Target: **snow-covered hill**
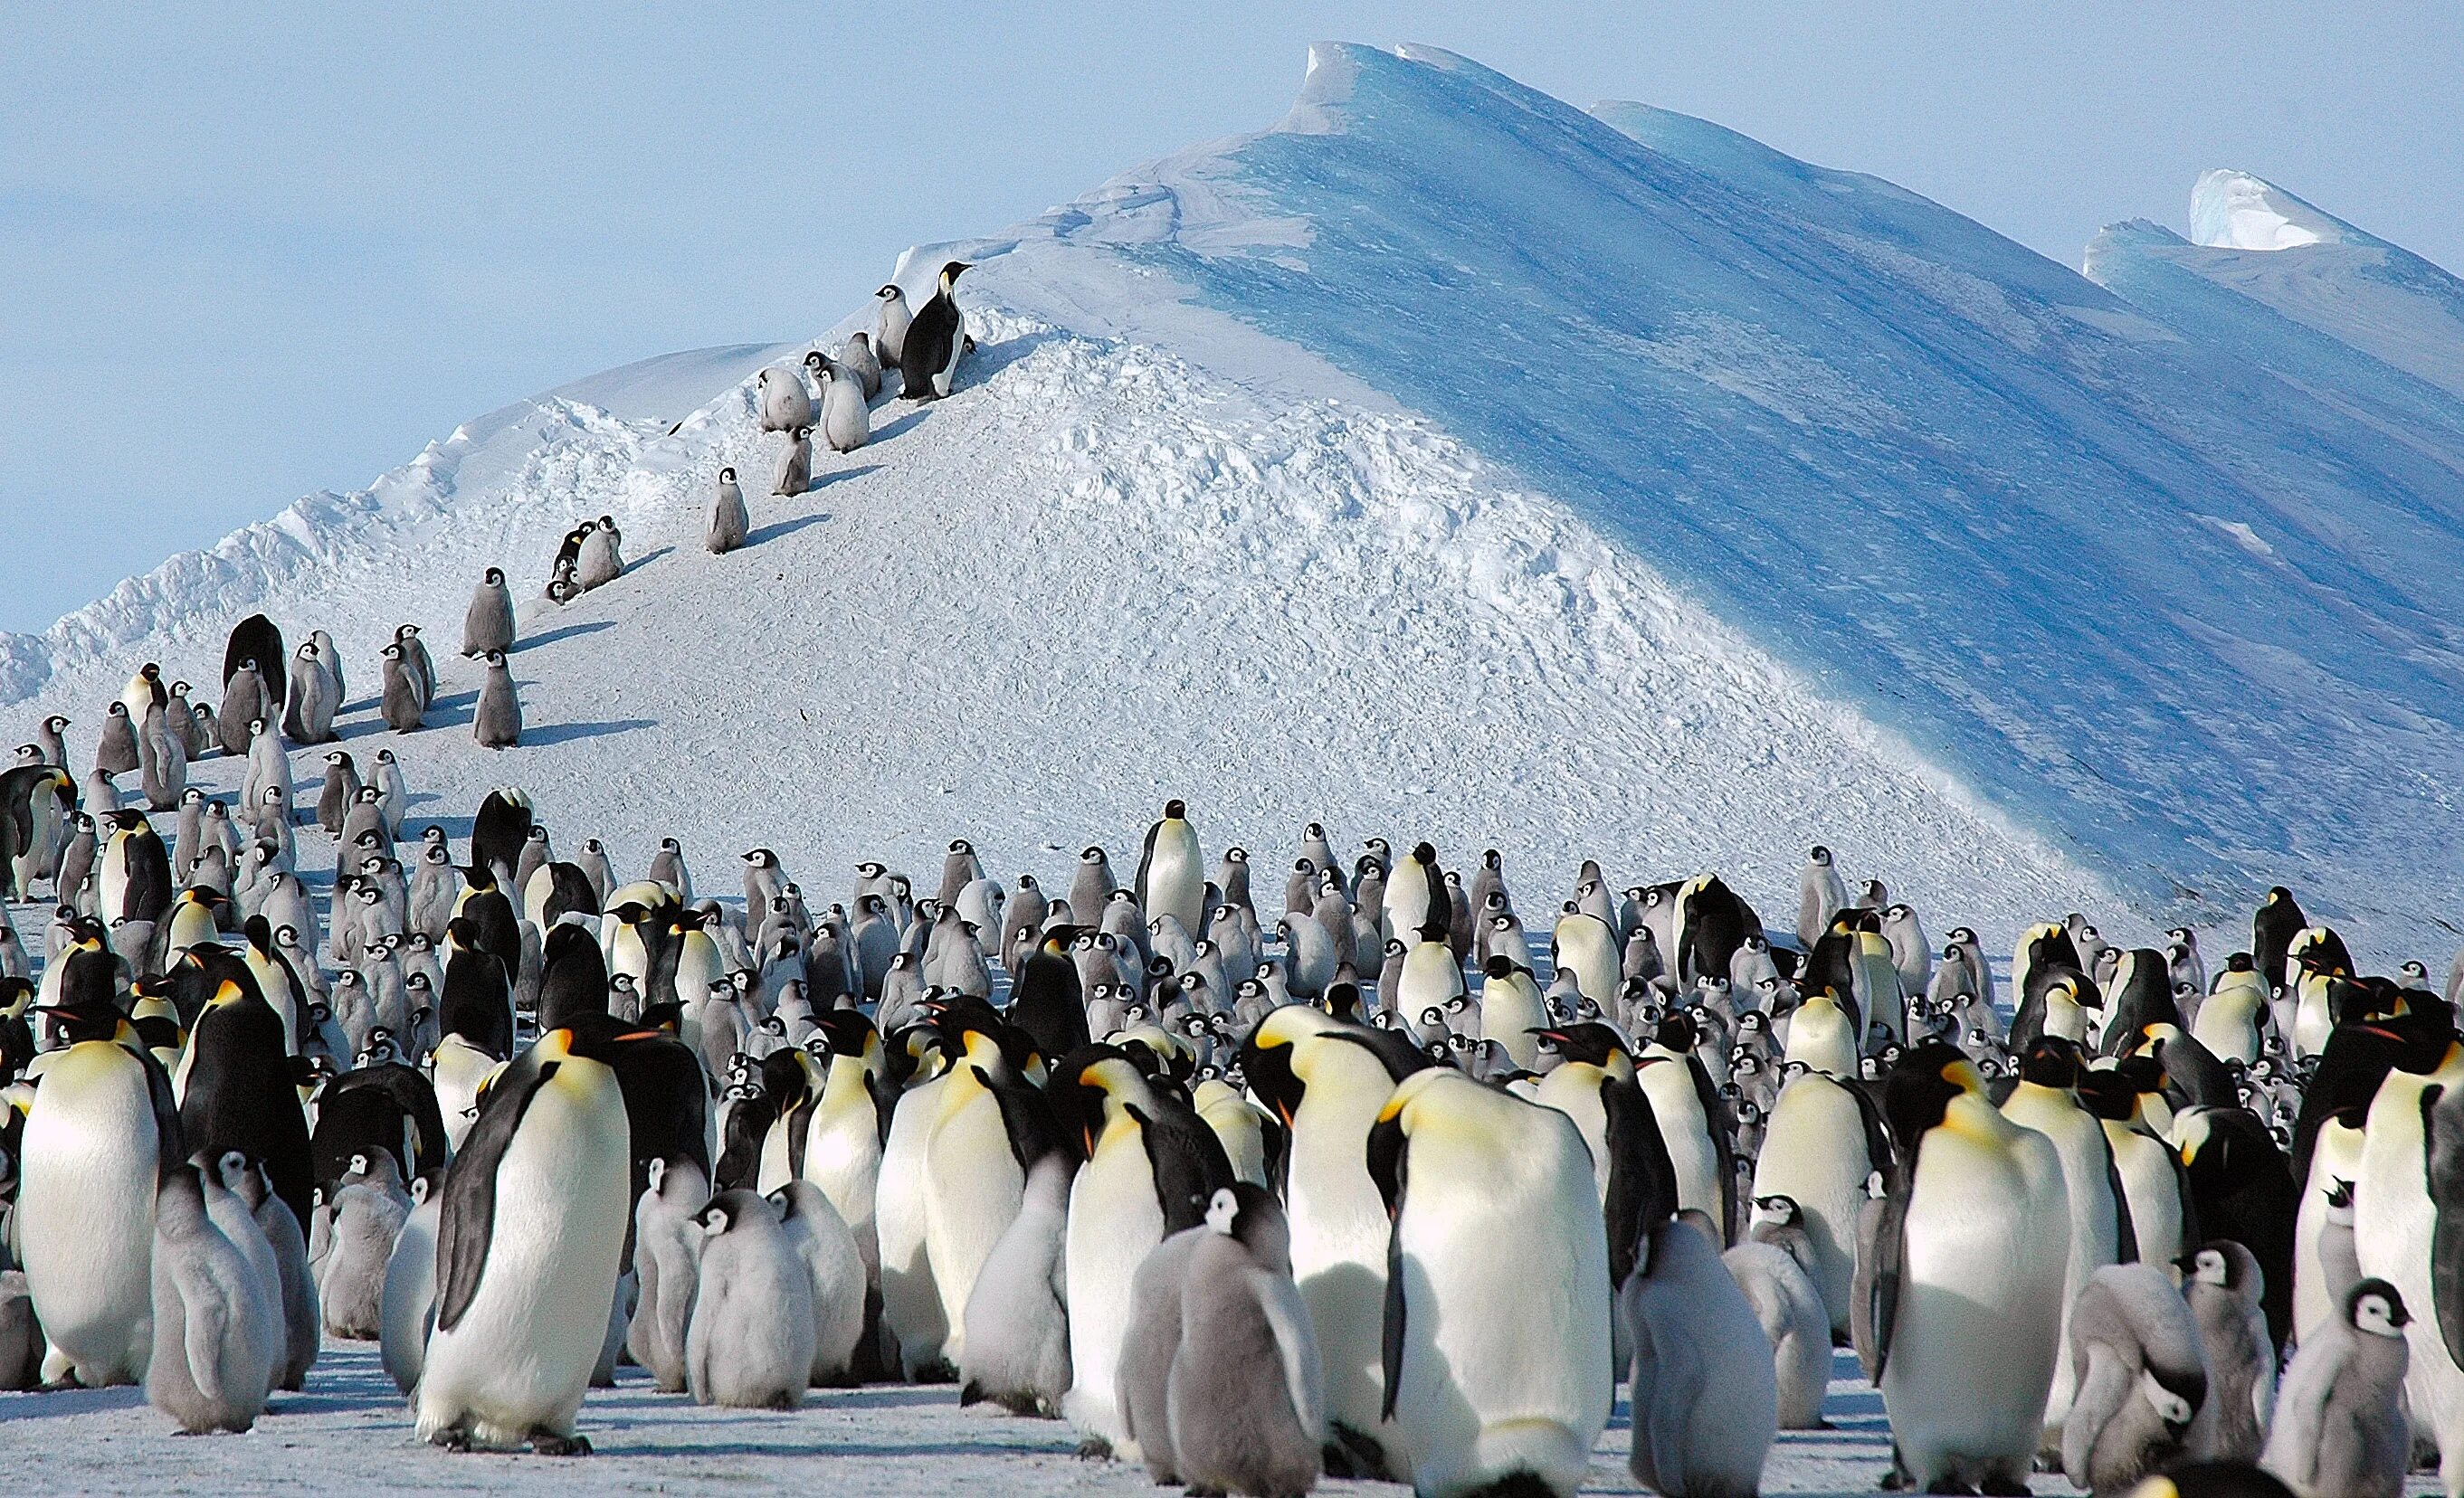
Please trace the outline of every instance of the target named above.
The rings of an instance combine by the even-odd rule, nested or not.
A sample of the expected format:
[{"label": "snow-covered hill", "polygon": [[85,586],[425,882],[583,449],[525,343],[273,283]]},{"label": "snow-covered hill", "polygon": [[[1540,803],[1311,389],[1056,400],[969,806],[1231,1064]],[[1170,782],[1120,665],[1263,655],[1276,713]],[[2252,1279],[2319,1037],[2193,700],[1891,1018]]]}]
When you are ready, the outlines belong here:
[{"label": "snow-covered hill", "polygon": [[639,850],[674,833],[705,867],[760,840],[827,889],[859,856],[925,861],[963,831],[1002,869],[1059,874],[1084,838],[1125,847],[1165,793],[1188,795],[1212,846],[1236,837],[1280,860],[1302,818],[1328,817],[1340,836],[1428,833],[1458,858],[1492,843],[1552,895],[1585,853],[1627,879],[1721,865],[1778,913],[1805,842],[1824,839],[1939,917],[2003,933],[2022,918],[2078,908],[2241,920],[2253,887],[2285,879],[2379,955],[2444,955],[2431,920],[2464,902],[2458,637],[2444,580],[2464,561],[2464,423],[2428,352],[2406,363],[2324,315],[2273,312],[2277,333],[2079,276],[1887,183],[1808,166],[1703,122],[1626,104],[1587,115],[1444,53],[1320,46],[1294,113],[1275,130],[1155,163],[1006,235],[913,253],[911,287],[955,251],[980,263],[963,286],[982,349],[949,403],[881,409],[882,441],[822,470],[812,494],[756,503],[757,545],[715,559],[694,544],[701,502],[721,462],[765,482],[779,443],[753,430],[750,374],[805,345],[713,350],[619,370],[474,422],[363,492],[321,495],[122,588],[42,636],[0,639],[0,704],[90,714],[141,659],[205,680],[240,613],[335,630],[363,694],[392,624],[416,619],[450,649],[472,580],[494,561],[536,595],[557,535],[580,514],[619,516],[636,570],[566,609],[528,604],[517,671],[534,734],[501,757],[468,742],[469,670],[451,664],[444,724],[402,749],[433,812],[466,813],[488,784],[529,785],[549,823]]}]

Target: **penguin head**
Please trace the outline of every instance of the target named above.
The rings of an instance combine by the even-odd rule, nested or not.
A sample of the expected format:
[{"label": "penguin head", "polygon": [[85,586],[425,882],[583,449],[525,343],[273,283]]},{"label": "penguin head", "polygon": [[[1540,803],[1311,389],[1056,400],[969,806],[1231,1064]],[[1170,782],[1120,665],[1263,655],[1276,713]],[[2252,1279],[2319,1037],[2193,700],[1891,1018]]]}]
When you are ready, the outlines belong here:
[{"label": "penguin head", "polygon": [[1818,867],[1830,867],[1833,862],[1833,852],[1826,846],[1817,844],[1810,849],[1809,859],[1812,864]]},{"label": "penguin head", "polygon": [[2377,1335],[2400,1339],[2411,1317],[2398,1290],[2390,1282],[2373,1278],[2359,1282],[2348,1294],[2345,1306],[2346,1319],[2355,1330]]},{"label": "penguin head", "polygon": [[1904,1158],[1912,1159],[1923,1136],[1944,1121],[1952,1103],[1963,1096],[1982,1097],[1983,1086],[1977,1070],[1962,1051],[1942,1041],[1927,1041],[1907,1049],[1884,1076],[1883,1112],[1891,1133]]},{"label": "penguin head", "polygon": [[1168,821],[1178,821],[1186,819],[1187,810],[1185,801],[1177,798],[1167,800],[1163,809],[1163,820]]},{"label": "penguin head", "polygon": [[501,569],[493,566],[486,569],[483,575],[483,583],[488,586],[504,586],[505,577]]},{"label": "penguin head", "polygon": [[1205,1214],[1206,1226],[1215,1233],[1237,1239],[1269,1264],[1288,1260],[1288,1226],[1282,1207],[1270,1191],[1250,1182],[1241,1182],[1216,1189],[1209,1201]]},{"label": "penguin head", "polygon": [[2079,1084],[2081,1051],[2078,1044],[2063,1037],[2047,1035],[2033,1042],[2019,1059],[2018,1072],[2023,1081],[2049,1088],[2068,1089]]},{"label": "penguin head", "polygon": [[875,293],[876,297],[885,301],[895,301],[903,299],[903,293],[898,285],[893,282],[882,285]]},{"label": "penguin head", "polygon": [[2231,1240],[2217,1239],[2184,1256],[2176,1262],[2188,1280],[2218,1288],[2246,1292],[2255,1299],[2261,1271],[2255,1257],[2244,1246]]},{"label": "penguin head", "polygon": [[939,273],[939,284],[943,292],[947,293],[958,277],[973,267],[969,263],[954,260],[945,263]]},{"label": "penguin head", "polygon": [[565,1024],[541,1035],[534,1045],[545,1059],[582,1058],[611,1066],[620,1062],[633,1046],[662,1037],[663,1031],[644,1025],[629,1024],[608,1014],[585,1011],[569,1016]]},{"label": "penguin head", "polygon": [[715,1239],[739,1227],[765,1217],[777,1221],[778,1208],[765,1198],[748,1189],[737,1188],[717,1193],[695,1217],[706,1237]]}]

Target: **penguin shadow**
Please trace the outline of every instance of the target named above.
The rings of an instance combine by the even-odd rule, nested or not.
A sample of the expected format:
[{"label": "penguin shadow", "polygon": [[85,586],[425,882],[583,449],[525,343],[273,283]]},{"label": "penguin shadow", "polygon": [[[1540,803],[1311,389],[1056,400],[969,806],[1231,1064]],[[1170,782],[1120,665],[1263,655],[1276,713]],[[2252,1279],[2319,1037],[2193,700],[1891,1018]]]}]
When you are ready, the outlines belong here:
[{"label": "penguin shadow", "polygon": [[[779,521],[757,529],[748,533],[744,544],[747,549],[788,535],[810,526],[833,519],[832,512],[825,510]],[[850,472],[871,471],[869,467]]]},{"label": "penguin shadow", "polygon": [[517,654],[562,640],[597,633],[614,627],[614,620],[577,621],[517,641],[516,648]]},{"label": "penguin shadow", "polygon": [[0,1423],[91,1415],[140,1407],[145,1403],[144,1390],[139,1385],[121,1385],[102,1389],[69,1388],[0,1395]]},{"label": "penguin shadow", "polygon": [[627,718],[590,723],[557,724],[535,727],[524,726],[518,748],[540,747],[625,733],[659,726],[654,719]]},{"label": "penguin shadow", "polygon": [[671,543],[651,550],[627,562],[625,568],[625,575],[629,575],[638,569],[671,554],[675,550],[674,544]]}]

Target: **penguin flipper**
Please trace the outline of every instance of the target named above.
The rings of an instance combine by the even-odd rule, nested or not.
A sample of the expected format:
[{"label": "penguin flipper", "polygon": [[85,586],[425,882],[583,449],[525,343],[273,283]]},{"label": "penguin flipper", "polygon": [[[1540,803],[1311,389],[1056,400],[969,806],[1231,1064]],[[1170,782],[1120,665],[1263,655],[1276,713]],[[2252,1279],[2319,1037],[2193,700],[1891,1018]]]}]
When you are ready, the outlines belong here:
[{"label": "penguin flipper", "polygon": [[1855,1292],[1852,1300],[1852,1337],[1869,1381],[1880,1382],[1887,1363],[1904,1270],[1905,1253],[1905,1221],[1916,1165],[1912,1159],[1885,1197],[1870,1204],[1860,1217]]},{"label": "penguin flipper", "polygon": [[1604,1214],[1609,1236],[1608,1254],[1613,1292],[1621,1289],[1634,1269],[1641,1241],[1660,1224],[1674,1216],[1679,1203],[1674,1167],[1655,1116],[1637,1083],[1613,1076],[1600,1090],[1605,1120],[1605,1142],[1612,1165]]},{"label": "penguin flipper", "polygon": [[2113,1150],[2108,1142],[2105,1149],[2107,1184],[2116,1205],[2117,1230],[2116,1264],[2131,1264],[2139,1261],[2141,1252],[2129,1201]]},{"label": "penguin flipper", "polygon": [[1380,1419],[1394,1419],[1401,1378],[1407,1313],[1404,1297],[1400,1219],[1405,1206],[1408,1183],[1406,1140],[1398,1117],[1387,1114],[1371,1126],[1367,1141],[1367,1166],[1390,1215],[1390,1234],[1387,1248],[1381,1342],[1382,1402]]},{"label": "penguin flipper", "polygon": [[1133,879],[1133,892],[1138,902],[1142,915],[1146,912],[1148,897],[1148,882],[1155,846],[1161,825],[1160,821],[1150,825],[1145,835],[1139,863]]},{"label": "penguin flipper", "polygon": [[2450,1357],[2464,1366],[2464,1088],[2435,1087],[2426,1090],[2422,1101],[2428,1189],[2435,1213],[2431,1249],[2432,1310]]},{"label": "penguin flipper", "polygon": [[1326,1427],[1320,1355],[1312,1335],[1307,1308],[1290,1277],[1254,1267],[1246,1271],[1252,1293],[1273,1337],[1295,1417],[1305,1431],[1323,1431]]},{"label": "penguin flipper", "polygon": [[227,1312],[224,1291],[208,1275],[190,1264],[173,1270],[181,1294],[184,1328],[183,1350],[192,1382],[205,1399],[219,1403],[225,1399],[221,1363],[223,1349],[231,1330],[231,1319]]},{"label": "penguin flipper", "polygon": [[436,1245],[437,1270],[436,1331],[449,1331],[455,1327],[475,1297],[484,1270],[495,1214],[495,1175],[534,1097],[559,1068],[559,1062],[544,1064],[516,1091],[492,1089],[460,1152],[453,1157],[445,1181]]},{"label": "penguin flipper", "polygon": [[158,1183],[187,1164],[189,1153],[178,1103],[167,1073],[149,1051],[131,1045],[127,1048],[145,1070],[150,1103],[157,1128]]}]

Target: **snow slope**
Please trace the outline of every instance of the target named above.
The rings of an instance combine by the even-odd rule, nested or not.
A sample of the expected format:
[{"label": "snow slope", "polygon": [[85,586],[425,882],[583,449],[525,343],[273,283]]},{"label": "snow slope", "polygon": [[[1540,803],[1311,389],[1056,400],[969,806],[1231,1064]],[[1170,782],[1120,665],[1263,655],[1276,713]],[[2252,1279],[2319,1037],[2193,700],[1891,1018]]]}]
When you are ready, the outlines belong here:
[{"label": "snow slope", "polygon": [[433,812],[465,813],[496,781],[529,785],[552,824],[627,850],[674,833],[705,867],[759,840],[826,892],[859,856],[928,866],[949,835],[975,836],[1000,869],[1057,874],[1089,836],[1124,852],[1164,794],[1187,794],[1211,847],[1235,838],[1280,859],[1301,819],[1327,817],[1341,836],[1432,834],[1455,858],[1492,843],[1550,896],[1587,852],[1626,879],[1719,864],[1779,914],[1805,842],[1823,839],[1936,916],[1995,932],[2071,908],[2241,923],[2253,888],[2283,879],[2376,955],[2443,955],[2432,919],[2464,901],[2456,640],[2442,583],[2464,558],[2453,450],[2380,379],[2336,405],[2277,370],[1883,182],[1808,166],[1703,122],[1626,104],[1587,115],[1444,53],[1320,46],[1293,114],[1275,129],[1154,163],[1003,236],[914,251],[903,278],[919,289],[951,252],[979,263],[963,286],[983,346],[960,399],[918,414],[885,406],[883,442],[822,469],[813,494],[756,504],[757,546],[711,559],[690,534],[716,467],[735,462],[759,492],[780,442],[752,430],[749,373],[805,345],[704,351],[618,370],[478,420],[362,492],[322,494],[122,588],[40,637],[0,637],[0,704],[89,714],[143,658],[203,680],[240,613],[334,629],[363,694],[389,626],[412,618],[450,650],[472,579],[492,562],[536,592],[557,535],[580,514],[618,515],[638,570],[565,610],[530,603],[517,672],[535,733],[510,756],[481,754],[458,731],[476,673],[450,664],[446,724],[403,750]]}]

